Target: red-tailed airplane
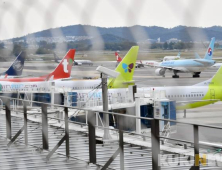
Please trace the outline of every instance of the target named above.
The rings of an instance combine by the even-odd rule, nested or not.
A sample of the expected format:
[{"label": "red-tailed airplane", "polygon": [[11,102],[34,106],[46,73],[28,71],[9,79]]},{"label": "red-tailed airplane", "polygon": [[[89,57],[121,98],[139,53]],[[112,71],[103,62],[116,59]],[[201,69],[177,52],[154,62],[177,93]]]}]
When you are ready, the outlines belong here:
[{"label": "red-tailed airplane", "polygon": [[119,55],[118,52],[115,52],[116,60],[118,63],[122,61],[122,59]]},{"label": "red-tailed airplane", "polygon": [[71,71],[74,59],[75,51],[75,49],[70,49],[65,56],[61,61],[57,67],[56,67],[54,71],[49,74],[42,76],[38,77],[22,78],[13,78],[9,79],[5,78],[4,79],[0,79],[0,81],[17,82],[32,82],[52,80],[60,79],[69,78],[71,74]]}]

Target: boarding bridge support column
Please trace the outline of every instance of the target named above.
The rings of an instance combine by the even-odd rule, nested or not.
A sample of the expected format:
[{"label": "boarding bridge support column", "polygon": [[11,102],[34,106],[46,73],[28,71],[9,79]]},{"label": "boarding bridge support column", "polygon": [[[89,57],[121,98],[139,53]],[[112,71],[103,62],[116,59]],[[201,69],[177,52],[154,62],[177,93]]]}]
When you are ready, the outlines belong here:
[{"label": "boarding bridge support column", "polygon": [[49,149],[48,140],[48,125],[47,110],[47,104],[42,104],[42,135],[43,149],[47,150]]},{"label": "boarding bridge support column", "polygon": [[[141,113],[139,112],[141,112],[140,107],[140,97],[142,97],[142,94],[136,93],[135,96],[135,112],[137,117],[141,117]],[[141,119],[136,119],[136,132],[137,134],[141,134]]]},{"label": "boarding bridge support column", "polygon": [[137,91],[137,86],[135,85],[131,85],[128,87],[129,91],[129,96],[128,97],[129,101],[127,102],[134,102],[135,100],[135,94]]},{"label": "boarding bridge support column", "polygon": [[[107,79],[107,75],[102,73],[101,72],[102,84],[102,91],[103,107],[103,111],[108,111],[108,94]],[[111,137],[109,133],[109,114],[103,114],[104,127],[104,131],[103,140],[107,140],[111,139]]]},{"label": "boarding bridge support column", "polygon": [[137,86],[135,85],[133,85],[133,101],[135,101],[135,95],[137,92]]},{"label": "boarding bridge support column", "polygon": [[10,100],[6,100],[5,104],[5,108],[6,112],[5,111],[6,115],[6,135],[7,139],[11,139],[11,134],[12,136],[11,131],[11,115],[10,104]]}]

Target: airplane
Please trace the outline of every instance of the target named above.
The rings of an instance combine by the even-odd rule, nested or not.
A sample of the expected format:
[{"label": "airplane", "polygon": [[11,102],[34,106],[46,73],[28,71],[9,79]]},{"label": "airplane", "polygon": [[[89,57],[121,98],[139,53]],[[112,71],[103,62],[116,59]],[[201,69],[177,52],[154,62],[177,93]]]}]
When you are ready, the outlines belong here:
[{"label": "airplane", "polygon": [[[94,63],[90,60],[74,60],[74,63],[72,64],[80,66],[83,65],[87,65],[92,66],[93,64]],[[56,63],[58,63],[62,60],[60,59],[59,59],[57,55],[54,53],[53,52],[54,58]]]},{"label": "airplane", "polygon": [[[190,59],[178,60],[164,61],[159,64],[154,66],[159,68],[155,70],[156,75],[160,75],[164,77],[165,77],[165,74],[166,70],[169,70],[174,72],[174,76],[173,74],[172,78],[179,78],[178,72],[179,73],[192,73],[193,77],[193,78],[200,77],[200,73],[205,70],[205,69],[214,65],[216,61],[212,60],[213,55],[215,38],[213,37],[211,40],[211,41],[205,55],[203,59],[202,58],[198,59]],[[151,64],[150,66],[152,66]]]},{"label": "airplane", "polygon": [[217,102],[222,100],[222,92],[221,94],[222,88],[222,67],[220,67],[214,76],[210,79],[191,86],[182,86],[162,87],[157,87],[141,88],[141,91],[145,90],[160,91],[165,91],[166,95],[166,98],[176,101],[176,109],[178,110],[182,110],[200,107],[203,106]]},{"label": "airplane", "polygon": [[[66,78],[63,76],[56,80],[48,79],[51,77],[50,76],[54,75],[54,79],[57,78],[60,73],[62,69],[61,67],[59,73],[58,69],[56,73],[54,72],[48,75],[41,78],[30,79],[29,81],[1,81],[1,78],[0,81],[0,91],[4,92],[13,91],[38,91],[43,89],[46,90],[50,90],[51,87],[50,84],[54,84],[54,87],[61,88],[69,88],[72,90],[94,89],[99,87],[101,84],[101,79],[80,80],[62,79],[61,78]],[[116,67],[115,71],[116,71],[120,73],[118,77],[114,78],[109,78],[107,84],[109,89],[110,88],[126,88],[130,85],[134,85],[133,76],[135,68],[135,65],[139,48],[138,46],[133,46],[128,52],[117,67]],[[70,76],[71,69],[71,65],[69,68],[69,76],[65,76],[68,77]],[[57,68],[61,66],[62,66],[62,62],[60,64]],[[49,81],[45,81],[45,80],[49,80]]]},{"label": "airplane", "polygon": [[180,59],[180,51],[177,56],[165,56],[163,59],[163,61],[176,60]]},{"label": "airplane", "polygon": [[19,54],[8,69],[9,70],[4,71],[6,72],[0,73],[0,78],[13,78],[19,76],[21,76],[24,66],[25,56],[25,52],[20,52]]},{"label": "airplane", "polygon": [[71,74],[71,71],[73,63],[75,52],[75,50],[74,49],[70,49],[65,56],[58,65],[55,69],[54,71],[49,74],[43,76],[37,77],[18,78],[2,79],[0,79],[0,82],[11,82],[9,83],[16,82],[34,82],[41,81],[39,82],[50,80],[60,79],[69,78]]},{"label": "airplane", "polygon": [[[158,66],[159,66],[160,62],[152,60],[137,60],[136,64],[136,68],[140,68],[146,66],[146,65],[155,67]],[[163,59],[163,61],[176,60],[180,59],[180,54],[179,52],[177,56],[165,56]],[[117,64],[121,61],[121,57],[119,56],[118,52],[115,52],[115,53]]]}]

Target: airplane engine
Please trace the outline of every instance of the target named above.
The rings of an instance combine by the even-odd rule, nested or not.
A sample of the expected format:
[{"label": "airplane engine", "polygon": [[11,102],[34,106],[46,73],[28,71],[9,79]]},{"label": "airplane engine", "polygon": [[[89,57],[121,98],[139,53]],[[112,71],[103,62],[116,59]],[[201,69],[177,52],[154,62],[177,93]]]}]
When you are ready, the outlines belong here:
[{"label": "airplane engine", "polygon": [[159,68],[155,70],[155,74],[159,76],[164,76],[165,74],[166,69],[162,68]]}]

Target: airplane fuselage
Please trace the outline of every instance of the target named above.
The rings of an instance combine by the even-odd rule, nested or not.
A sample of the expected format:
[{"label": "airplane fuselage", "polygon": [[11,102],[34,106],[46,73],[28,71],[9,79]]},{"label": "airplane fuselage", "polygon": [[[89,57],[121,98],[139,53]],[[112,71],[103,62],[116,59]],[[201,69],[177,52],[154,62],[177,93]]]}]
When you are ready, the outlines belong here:
[{"label": "airplane fuselage", "polygon": [[206,67],[209,67],[215,64],[215,62],[214,60],[198,59],[192,60],[194,59],[187,59],[185,60],[177,60],[165,61],[160,64],[160,66],[166,67],[173,68],[180,70],[182,70],[178,72],[200,72],[206,69]]},{"label": "airplane fuselage", "polygon": [[188,109],[193,108],[204,106],[209,104],[214,103],[220,100],[222,100],[222,87],[218,86],[211,87],[212,86],[205,86],[183,86],[163,87],[157,87],[141,88],[140,90],[144,91],[145,92],[146,90],[157,91],[164,91],[166,95],[166,98],[177,102],[177,109],[180,110]]}]

